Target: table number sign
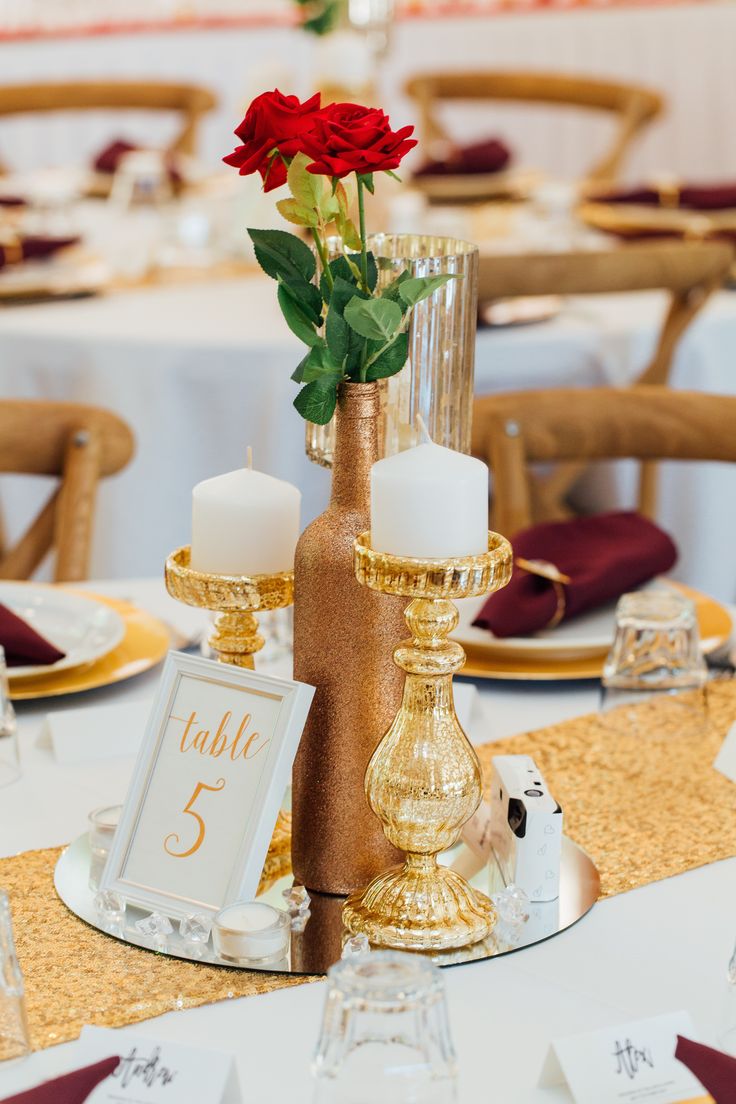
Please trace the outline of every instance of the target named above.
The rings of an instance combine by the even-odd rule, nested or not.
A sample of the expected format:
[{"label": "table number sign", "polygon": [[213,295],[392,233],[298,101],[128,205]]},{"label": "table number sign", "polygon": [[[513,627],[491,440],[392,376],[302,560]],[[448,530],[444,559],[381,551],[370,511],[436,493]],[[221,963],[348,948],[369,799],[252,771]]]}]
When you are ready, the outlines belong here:
[{"label": "table number sign", "polygon": [[100,888],[117,891],[129,903],[179,919],[194,913],[214,914],[227,902],[255,897],[270,839],[314,692],[310,686],[179,653],[169,653]]},{"label": "table number sign", "polygon": [[707,1104],[712,1101],[688,1069],[674,1057],[678,1033],[692,1039],[696,1037],[690,1016],[685,1012],[677,1012],[556,1040],[552,1044],[540,1077],[540,1087],[546,1087],[566,1082],[577,1104],[678,1104]]},{"label": "table number sign", "polygon": [[114,1073],[104,1080],[87,1098],[87,1104],[204,1104],[243,1104],[234,1057],[224,1052],[158,1040],[130,1029],[113,1029],[86,1025],[74,1049],[75,1063],[91,1064],[114,1055],[120,1056],[120,1063]]}]

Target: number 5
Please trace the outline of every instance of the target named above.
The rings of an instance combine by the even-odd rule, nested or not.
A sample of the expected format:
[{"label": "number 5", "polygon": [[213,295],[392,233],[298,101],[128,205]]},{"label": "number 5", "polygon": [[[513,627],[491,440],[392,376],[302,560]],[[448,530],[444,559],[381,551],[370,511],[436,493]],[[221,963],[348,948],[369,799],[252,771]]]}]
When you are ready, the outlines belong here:
[{"label": "number 5", "polygon": [[189,857],[199,849],[205,838],[206,827],[202,816],[192,808],[202,790],[207,790],[213,792],[221,791],[225,785],[225,779],[220,778],[213,787],[203,782],[198,782],[191,797],[184,808],[182,812],[194,818],[198,825],[198,834],[192,846],[187,850],[178,852],[170,849],[169,844],[172,840],[176,845],[181,843],[180,836],[176,833],[169,834],[164,841],[164,850],[173,857]]}]

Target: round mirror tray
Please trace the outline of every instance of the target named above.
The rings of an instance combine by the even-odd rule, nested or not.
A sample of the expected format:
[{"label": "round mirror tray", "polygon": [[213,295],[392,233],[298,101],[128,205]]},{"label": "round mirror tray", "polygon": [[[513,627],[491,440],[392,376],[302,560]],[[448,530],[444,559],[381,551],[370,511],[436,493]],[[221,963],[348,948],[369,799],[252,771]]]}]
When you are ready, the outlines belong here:
[{"label": "round mirror tray", "polygon": [[[598,871],[587,854],[568,838],[563,836],[559,899],[550,902],[530,903],[528,920],[516,923],[499,920],[492,934],[484,941],[464,948],[430,954],[431,960],[442,967],[481,960],[513,952],[543,941],[572,926],[590,910],[599,896],[600,886]],[[180,936],[178,921],[172,921],[173,932],[165,936],[144,935],[135,926],[148,912],[128,905],[122,920],[114,922],[95,908],[96,891],[89,886],[91,854],[88,839],[85,834],[71,844],[60,856],[55,872],[55,888],[62,901],[79,919],[105,933],[129,944],[177,958],[233,968],[234,963],[220,959],[213,949],[211,935],[207,943],[198,943]],[[309,917],[292,927],[289,954],[277,960],[242,963],[242,968],[298,974],[323,974],[340,958],[346,934],[340,919],[344,898],[311,894]],[[467,878],[476,889],[493,894],[504,887],[495,859],[486,863],[463,843],[443,855],[441,861]],[[258,898],[278,908],[284,908],[283,891],[292,885],[292,876],[283,876]]]}]

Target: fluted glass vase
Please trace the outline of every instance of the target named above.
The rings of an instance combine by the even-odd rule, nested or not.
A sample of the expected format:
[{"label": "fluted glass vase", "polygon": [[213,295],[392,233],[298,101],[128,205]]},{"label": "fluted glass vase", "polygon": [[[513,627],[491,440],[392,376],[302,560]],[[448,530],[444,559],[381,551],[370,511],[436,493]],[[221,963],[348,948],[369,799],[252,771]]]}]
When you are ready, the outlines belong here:
[{"label": "fluted glass vase", "polygon": [[[450,281],[414,309],[409,331],[409,353],[407,363],[397,375],[382,383],[381,455],[389,455],[417,444],[420,436],[416,417],[420,414],[435,443],[466,453],[470,451],[477,314],[478,248],[470,243],[442,236],[405,234],[376,234],[368,240],[377,262],[379,287],[385,287],[405,270],[417,277],[452,273],[461,278]],[[334,420],[326,426],[306,425],[306,454],[316,463],[330,468],[334,456],[335,427]]]}]

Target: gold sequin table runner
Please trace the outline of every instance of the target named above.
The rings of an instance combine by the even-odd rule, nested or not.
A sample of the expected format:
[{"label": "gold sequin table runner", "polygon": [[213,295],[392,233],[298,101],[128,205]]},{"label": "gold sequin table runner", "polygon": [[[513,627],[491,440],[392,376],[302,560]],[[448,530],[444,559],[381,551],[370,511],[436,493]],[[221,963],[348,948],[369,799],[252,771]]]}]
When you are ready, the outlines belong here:
[{"label": "gold sequin table runner", "polygon": [[[709,727],[698,739],[685,739],[660,727],[657,734],[635,736],[606,729],[594,714],[480,747],[479,752],[487,778],[493,754],[525,753],[534,756],[565,812],[565,831],[590,854],[600,871],[603,896],[619,893],[736,854],[736,787],[711,767],[726,730],[736,719],[736,681],[709,686]],[[0,859],[0,885],[10,893],[19,959],[25,976],[32,1045],[36,1050],[76,1038],[86,1023],[118,1027],[172,1011],[301,984],[310,978],[224,968],[186,962],[128,946],[87,926],[68,911],[54,892],[53,875],[60,847]],[[657,706],[652,706],[652,722],[658,722]]]}]

